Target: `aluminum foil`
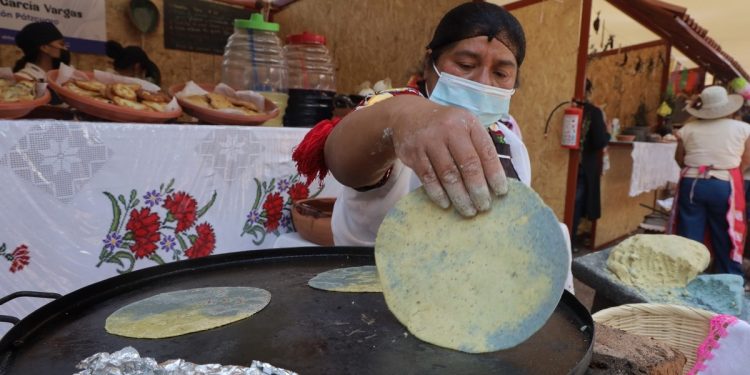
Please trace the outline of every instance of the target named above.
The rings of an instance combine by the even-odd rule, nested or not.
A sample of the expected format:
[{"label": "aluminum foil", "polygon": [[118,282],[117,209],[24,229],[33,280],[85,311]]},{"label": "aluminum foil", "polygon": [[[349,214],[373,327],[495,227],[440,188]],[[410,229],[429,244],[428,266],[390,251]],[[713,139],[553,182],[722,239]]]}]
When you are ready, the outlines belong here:
[{"label": "aluminum foil", "polygon": [[175,359],[157,363],[155,359],[147,357],[141,358],[138,352],[135,348],[129,346],[113,353],[101,352],[86,358],[76,365],[76,369],[83,370],[73,375],[127,375],[131,374],[146,375],[299,375],[294,372],[275,367],[267,363],[254,360],[250,367],[234,366],[223,366],[219,364],[210,364],[200,365],[188,362],[182,359]]}]

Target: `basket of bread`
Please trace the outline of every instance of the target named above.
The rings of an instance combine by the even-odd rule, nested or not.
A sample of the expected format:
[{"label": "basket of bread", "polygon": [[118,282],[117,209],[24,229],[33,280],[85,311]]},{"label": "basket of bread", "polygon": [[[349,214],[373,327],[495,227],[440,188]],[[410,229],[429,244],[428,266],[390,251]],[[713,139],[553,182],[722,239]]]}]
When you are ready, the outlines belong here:
[{"label": "basket of bread", "polygon": [[186,113],[205,123],[221,125],[259,125],[279,115],[279,109],[273,102],[259,94],[251,91],[237,91],[224,84],[215,85],[207,84],[198,84],[191,81],[185,84],[173,86],[170,91],[177,99],[180,105]]},{"label": "basket of bread", "polygon": [[13,75],[11,69],[3,68],[0,71],[0,119],[15,119],[20,118],[26,115],[34,109],[49,102],[51,97],[50,93],[46,88],[46,84],[23,80],[16,80]]},{"label": "basket of bread", "polygon": [[63,101],[82,112],[101,119],[119,122],[134,122],[157,123],[165,122],[177,118],[182,114],[182,110],[175,99],[150,82],[100,71],[88,72],[79,71],[63,64],[60,69],[50,71],[47,76],[50,87],[57,93]]}]

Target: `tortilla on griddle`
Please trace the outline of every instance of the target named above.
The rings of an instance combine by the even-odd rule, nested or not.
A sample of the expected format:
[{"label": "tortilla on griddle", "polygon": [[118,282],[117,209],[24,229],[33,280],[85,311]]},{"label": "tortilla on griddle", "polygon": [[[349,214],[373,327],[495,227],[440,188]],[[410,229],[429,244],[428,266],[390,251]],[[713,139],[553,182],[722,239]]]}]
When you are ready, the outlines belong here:
[{"label": "tortilla on griddle", "polygon": [[216,328],[249,317],[263,309],[270,302],[271,294],[264,289],[249,287],[209,287],[176,291],[155,295],[120,308],[106,319],[105,328],[107,332],[122,336],[136,338],[166,338]]},{"label": "tortilla on griddle", "polygon": [[376,266],[361,266],[357,267],[339,268],[324,272],[317,275],[308,282],[308,285],[314,288],[328,291],[343,292],[382,292],[382,288],[378,276]]}]

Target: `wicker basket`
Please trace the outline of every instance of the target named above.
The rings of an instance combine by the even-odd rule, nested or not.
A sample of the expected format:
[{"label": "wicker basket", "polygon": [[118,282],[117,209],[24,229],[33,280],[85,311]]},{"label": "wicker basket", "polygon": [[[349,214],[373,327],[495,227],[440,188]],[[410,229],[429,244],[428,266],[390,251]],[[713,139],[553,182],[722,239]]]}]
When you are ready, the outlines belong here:
[{"label": "wicker basket", "polygon": [[666,304],[657,304],[642,303],[623,305],[602,310],[593,315],[594,321],[630,333],[653,338],[663,342],[680,351],[686,356],[687,361],[682,374],[686,374],[694,365],[698,346],[706,339],[710,326],[710,320],[715,314],[711,312],[695,308]]}]

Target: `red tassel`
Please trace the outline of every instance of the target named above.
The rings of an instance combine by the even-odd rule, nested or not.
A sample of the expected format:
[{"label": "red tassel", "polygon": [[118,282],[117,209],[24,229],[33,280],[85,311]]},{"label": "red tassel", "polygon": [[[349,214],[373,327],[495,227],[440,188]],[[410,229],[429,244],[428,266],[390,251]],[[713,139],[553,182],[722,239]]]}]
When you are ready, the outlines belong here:
[{"label": "red tassel", "polygon": [[308,132],[300,143],[295,148],[292,154],[292,158],[297,167],[298,173],[306,178],[306,185],[310,186],[313,181],[318,177],[320,185],[329,171],[325,163],[325,157],[324,153],[326,140],[333,129],[340,121],[340,117],[336,117],[330,120],[323,120],[318,123]]}]

